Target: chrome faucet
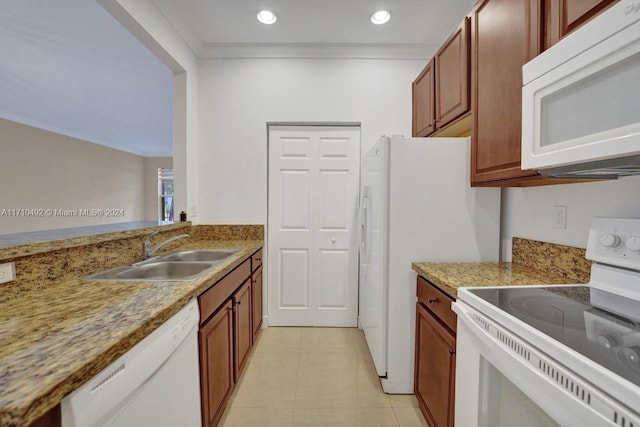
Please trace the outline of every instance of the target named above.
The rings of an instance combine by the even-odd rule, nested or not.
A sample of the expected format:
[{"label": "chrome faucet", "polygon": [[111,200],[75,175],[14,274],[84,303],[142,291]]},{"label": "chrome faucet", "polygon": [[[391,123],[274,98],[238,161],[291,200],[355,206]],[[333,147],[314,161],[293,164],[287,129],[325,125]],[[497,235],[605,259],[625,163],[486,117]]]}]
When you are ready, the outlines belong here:
[{"label": "chrome faucet", "polygon": [[148,259],[158,250],[168,244],[176,240],[183,238],[190,238],[189,234],[184,234],[172,237],[162,242],[156,246],[152,248],[151,243],[151,238],[159,233],[159,230],[156,230],[145,239],[144,244],[144,260]]}]

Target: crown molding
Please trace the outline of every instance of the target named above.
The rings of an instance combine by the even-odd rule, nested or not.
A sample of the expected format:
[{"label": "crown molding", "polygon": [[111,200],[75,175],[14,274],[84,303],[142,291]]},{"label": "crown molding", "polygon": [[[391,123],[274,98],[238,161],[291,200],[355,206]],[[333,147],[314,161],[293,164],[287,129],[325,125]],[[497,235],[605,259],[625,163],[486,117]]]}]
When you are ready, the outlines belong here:
[{"label": "crown molding", "polygon": [[275,43],[256,44],[234,43],[203,43],[198,54],[199,58],[204,59],[266,58],[344,59],[384,59],[407,60],[425,60],[432,56],[439,46],[432,44],[356,44],[352,43],[340,44]]}]

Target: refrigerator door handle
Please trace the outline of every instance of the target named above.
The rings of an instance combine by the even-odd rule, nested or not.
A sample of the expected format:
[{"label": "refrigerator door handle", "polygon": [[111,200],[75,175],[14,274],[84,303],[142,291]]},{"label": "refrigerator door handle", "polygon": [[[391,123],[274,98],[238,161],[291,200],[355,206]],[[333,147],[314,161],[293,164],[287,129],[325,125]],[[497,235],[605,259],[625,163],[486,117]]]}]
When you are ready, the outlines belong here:
[{"label": "refrigerator door handle", "polygon": [[366,261],[367,257],[367,226],[369,191],[369,187],[364,185],[363,190],[363,195],[360,208],[360,247],[361,251],[362,259]]}]

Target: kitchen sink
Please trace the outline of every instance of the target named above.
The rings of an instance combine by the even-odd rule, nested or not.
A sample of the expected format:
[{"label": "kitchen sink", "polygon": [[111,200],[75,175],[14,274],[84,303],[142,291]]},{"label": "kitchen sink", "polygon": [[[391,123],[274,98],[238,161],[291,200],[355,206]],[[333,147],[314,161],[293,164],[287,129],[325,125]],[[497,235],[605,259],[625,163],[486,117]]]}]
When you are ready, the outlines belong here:
[{"label": "kitchen sink", "polygon": [[236,249],[220,249],[216,250],[206,249],[176,249],[132,265],[123,266],[88,276],[83,279],[89,281],[176,281],[193,280],[208,272],[225,259],[240,251]]},{"label": "kitchen sink", "polygon": [[174,250],[158,256],[157,259],[164,261],[191,262],[214,261],[220,261],[238,252],[240,250]]},{"label": "kitchen sink", "polygon": [[139,265],[127,266],[118,267],[104,272],[94,274],[85,278],[85,280],[96,281],[177,281],[194,280],[214,268],[220,262],[183,262],[157,261]]}]

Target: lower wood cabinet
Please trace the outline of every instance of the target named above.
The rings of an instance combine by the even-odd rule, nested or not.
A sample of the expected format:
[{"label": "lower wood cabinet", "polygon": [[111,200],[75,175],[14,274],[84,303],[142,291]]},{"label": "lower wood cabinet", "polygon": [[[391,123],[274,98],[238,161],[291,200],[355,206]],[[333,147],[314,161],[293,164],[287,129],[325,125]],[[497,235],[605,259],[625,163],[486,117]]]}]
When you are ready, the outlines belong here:
[{"label": "lower wood cabinet", "polygon": [[263,284],[262,277],[262,267],[259,267],[256,271],[252,273],[252,295],[253,317],[253,327],[254,343],[262,325],[263,311],[263,293],[262,288]]},{"label": "lower wood cabinet", "polygon": [[227,402],[245,366],[252,349],[255,337],[259,330],[262,317],[262,269],[259,263],[262,252],[259,250],[223,278],[216,282],[198,298],[200,313],[199,345],[200,351],[201,399],[203,427],[213,427],[217,425],[224,412]]},{"label": "lower wood cabinet", "polygon": [[216,426],[223,413],[226,402],[234,387],[234,372],[233,349],[234,345],[233,324],[233,302],[229,299],[218,311],[214,316],[201,326],[199,333],[201,380],[201,386],[203,426]]},{"label": "lower wood cabinet", "polygon": [[[451,298],[423,279],[418,277],[418,302],[416,306],[416,341],[414,391],[422,412],[431,427],[454,427],[455,359],[456,340],[455,335],[455,324],[451,325],[451,320],[455,321],[455,314],[450,309]],[[428,309],[430,305],[435,310]]]},{"label": "lower wood cabinet", "polygon": [[60,404],[58,404],[37,420],[30,424],[29,427],[61,427],[62,424],[61,419],[61,408]]},{"label": "lower wood cabinet", "polygon": [[237,382],[248,358],[253,343],[252,314],[253,311],[251,293],[251,280],[247,279],[241,287],[237,290],[232,298],[234,317],[234,380]]}]

